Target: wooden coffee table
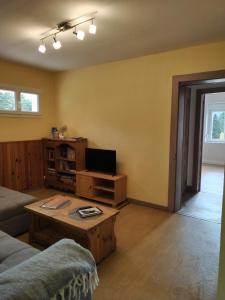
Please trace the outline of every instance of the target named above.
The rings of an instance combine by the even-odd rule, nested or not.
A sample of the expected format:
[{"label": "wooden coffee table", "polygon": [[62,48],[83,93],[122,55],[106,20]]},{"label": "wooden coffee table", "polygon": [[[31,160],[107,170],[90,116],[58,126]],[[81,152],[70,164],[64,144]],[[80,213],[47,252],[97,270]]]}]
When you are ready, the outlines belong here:
[{"label": "wooden coffee table", "polygon": [[[37,243],[44,246],[48,246],[63,238],[70,238],[74,240],[91,251],[97,263],[98,263],[116,249],[116,238],[114,232],[114,226],[116,219],[116,217],[119,212],[118,210],[101,205],[97,205],[92,202],[85,201],[72,197],[57,195],[25,206],[25,209],[31,214],[31,224],[29,234],[30,242]],[[83,219],[77,216],[75,220],[68,215],[75,209],[87,205],[99,207],[104,213],[100,215]],[[56,197],[61,197],[70,200],[70,203],[63,208],[55,209],[47,209],[39,207],[44,203]]]}]

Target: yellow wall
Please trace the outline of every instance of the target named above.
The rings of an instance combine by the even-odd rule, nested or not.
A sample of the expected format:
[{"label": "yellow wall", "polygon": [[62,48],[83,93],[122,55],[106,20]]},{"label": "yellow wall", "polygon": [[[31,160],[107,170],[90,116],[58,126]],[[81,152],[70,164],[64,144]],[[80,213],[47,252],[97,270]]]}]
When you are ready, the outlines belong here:
[{"label": "yellow wall", "polygon": [[217,43],[188,48],[132,59],[71,71],[61,72],[56,75],[56,81],[58,101],[58,125],[68,124],[70,135],[83,136],[89,138],[89,145],[101,148],[116,149],[118,155],[119,171],[128,174],[128,196],[137,199],[161,205],[168,206],[168,180],[171,102],[172,80],[173,75],[206,71],[225,69],[225,42]]},{"label": "yellow wall", "polygon": [[38,139],[48,135],[50,128],[54,125],[55,117],[54,91],[53,86],[54,78],[52,73],[34,68],[0,60],[0,86],[22,87],[23,88],[38,90],[41,94],[41,102],[42,116],[38,117],[6,117],[0,114],[0,141],[6,141],[25,140]]}]

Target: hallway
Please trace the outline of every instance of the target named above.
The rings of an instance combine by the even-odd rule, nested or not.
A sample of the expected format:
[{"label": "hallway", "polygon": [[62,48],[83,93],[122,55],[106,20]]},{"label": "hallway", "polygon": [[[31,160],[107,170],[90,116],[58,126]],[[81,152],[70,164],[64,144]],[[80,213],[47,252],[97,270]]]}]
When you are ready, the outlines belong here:
[{"label": "hallway", "polygon": [[184,215],[200,219],[214,222],[221,223],[222,205],[223,188],[224,172],[224,166],[206,165],[202,165],[201,190],[200,192],[193,196],[192,195],[185,201],[184,205],[178,213]]}]

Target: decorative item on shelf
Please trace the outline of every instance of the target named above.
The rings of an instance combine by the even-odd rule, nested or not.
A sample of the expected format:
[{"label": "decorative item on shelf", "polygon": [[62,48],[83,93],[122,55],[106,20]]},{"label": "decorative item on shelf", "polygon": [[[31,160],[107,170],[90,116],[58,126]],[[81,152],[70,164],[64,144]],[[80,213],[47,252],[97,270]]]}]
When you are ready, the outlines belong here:
[{"label": "decorative item on shelf", "polygon": [[85,32],[81,29],[77,29],[78,27],[87,23],[89,23],[89,34],[94,35],[96,34],[96,30],[97,30],[96,24],[94,24],[96,17],[97,12],[92,12],[91,14],[85,15],[81,17],[69,20],[68,20],[58,23],[56,27],[51,29],[47,33],[45,32],[40,38],[40,44],[38,48],[38,51],[43,54],[46,52],[46,40],[51,38],[52,40],[53,38],[52,45],[55,50],[61,49],[62,45],[61,41],[58,39],[57,35],[61,34],[66,31],[74,29],[73,33],[79,41],[80,40],[84,40],[85,36]]},{"label": "decorative item on shelf", "polygon": [[56,127],[52,127],[51,130],[51,134],[53,139],[58,139],[59,137],[59,132],[57,128]]},{"label": "decorative item on shelf", "polygon": [[65,125],[61,127],[60,126],[59,133],[59,137],[60,139],[64,139],[65,137],[65,133],[67,130],[67,126]]}]

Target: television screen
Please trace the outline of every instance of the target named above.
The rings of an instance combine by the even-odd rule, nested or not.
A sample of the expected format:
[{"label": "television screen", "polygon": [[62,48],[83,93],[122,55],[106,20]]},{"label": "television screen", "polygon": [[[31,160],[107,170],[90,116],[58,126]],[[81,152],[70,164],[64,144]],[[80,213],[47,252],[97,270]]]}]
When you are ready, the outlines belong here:
[{"label": "television screen", "polygon": [[86,162],[86,169],[89,171],[97,171],[105,173],[109,173],[115,175],[116,173],[116,151],[114,150],[95,149],[91,148],[86,148],[85,158]]}]

